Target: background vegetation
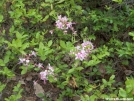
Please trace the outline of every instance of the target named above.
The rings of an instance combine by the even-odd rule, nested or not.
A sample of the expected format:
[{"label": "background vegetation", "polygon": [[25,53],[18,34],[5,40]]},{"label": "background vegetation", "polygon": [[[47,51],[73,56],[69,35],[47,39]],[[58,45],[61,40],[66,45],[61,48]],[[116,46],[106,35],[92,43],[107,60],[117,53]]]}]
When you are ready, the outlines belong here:
[{"label": "background vegetation", "polygon": [[[123,100],[133,100],[134,96],[134,50],[134,4],[133,0],[1,0],[0,5],[0,75],[0,100],[3,101],[73,101],[102,101],[119,98]],[[80,60],[74,56],[77,56],[69,53],[74,50],[78,46],[82,45],[85,41],[92,43],[94,48],[91,52],[87,54],[85,59]],[[72,26],[68,28],[63,29],[58,28],[56,24],[60,15],[64,18],[68,18],[68,22],[64,21],[65,27],[68,23],[72,22]],[[41,73],[46,73],[47,70],[47,77],[43,75],[43,79]]]}]

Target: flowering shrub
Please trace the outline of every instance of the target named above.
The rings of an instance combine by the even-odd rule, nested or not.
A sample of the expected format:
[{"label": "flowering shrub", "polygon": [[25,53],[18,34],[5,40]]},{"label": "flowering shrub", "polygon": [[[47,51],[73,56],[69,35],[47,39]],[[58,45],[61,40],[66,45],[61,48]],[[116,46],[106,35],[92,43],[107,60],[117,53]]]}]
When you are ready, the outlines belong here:
[{"label": "flowering shrub", "polygon": [[75,55],[75,59],[77,60],[78,59],[82,61],[86,59],[87,59],[88,55],[91,53],[94,48],[93,44],[89,41],[85,41],[80,45],[76,46],[75,49],[70,51],[70,54]]},{"label": "flowering shrub", "polygon": [[[58,17],[58,20],[56,22],[56,27],[59,29],[64,30],[62,31],[66,34],[68,31],[66,30],[70,29],[73,33],[74,34],[76,34],[77,31],[74,30],[73,24],[76,24],[72,22],[69,22],[67,17],[66,16],[62,17],[60,14]],[[52,33],[52,32],[51,31],[51,33]]]},{"label": "flowering shrub", "polygon": [[51,67],[49,63],[48,66],[45,71],[40,72],[40,77],[42,81],[43,79],[44,83],[45,85],[46,83],[46,79],[47,81],[49,76],[54,76],[54,68],[52,66]]},{"label": "flowering shrub", "polygon": [[[2,0],[0,3],[0,74],[0,101],[16,101],[20,100],[25,101],[31,100],[32,101],[38,100],[51,101],[97,101],[106,100],[112,98],[123,97],[127,98],[128,97],[133,100],[133,85],[134,57],[134,43],[133,45],[134,37],[134,19],[133,0],[111,0],[109,3],[109,0],[64,0]],[[42,92],[42,96],[36,95],[40,92]],[[18,83],[18,86],[14,85]]]}]

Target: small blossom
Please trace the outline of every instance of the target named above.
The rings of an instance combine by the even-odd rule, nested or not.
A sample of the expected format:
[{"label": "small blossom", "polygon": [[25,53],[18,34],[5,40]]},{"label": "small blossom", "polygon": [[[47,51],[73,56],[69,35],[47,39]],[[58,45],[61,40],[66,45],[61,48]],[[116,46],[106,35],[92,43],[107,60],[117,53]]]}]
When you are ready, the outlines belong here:
[{"label": "small blossom", "polygon": [[87,56],[87,52],[86,54],[85,50],[81,50],[81,51],[74,55],[77,57],[74,59],[80,59],[81,61],[84,60]]},{"label": "small blossom", "polygon": [[[54,70],[53,68],[49,63],[47,69],[48,70],[46,70],[42,72],[40,72],[40,79],[44,81],[44,85],[46,82],[47,79],[48,81],[48,76],[54,76],[54,72],[53,74]],[[55,79],[55,78],[54,77],[54,79]]]},{"label": "small blossom", "polygon": [[32,51],[31,55],[32,55],[36,57],[36,52],[34,51]]},{"label": "small blossom", "polygon": [[31,61],[27,59],[26,61],[26,65],[27,64]]},{"label": "small blossom", "polygon": [[22,63],[23,63],[27,60],[24,58],[19,58],[20,61],[19,64]]},{"label": "small blossom", "polygon": [[58,19],[56,22],[56,27],[59,29],[64,30],[62,31],[66,34],[68,29],[69,29],[74,33],[72,34],[76,34],[76,32],[74,32],[74,28],[71,26],[76,23],[69,22],[67,17],[65,16],[63,17],[60,15],[59,14]]},{"label": "small blossom", "polygon": [[51,72],[55,72],[54,71],[53,67],[49,64],[48,63],[48,68]]},{"label": "small blossom", "polygon": [[39,68],[43,68],[43,64],[42,63],[38,63],[37,67]]},{"label": "small blossom", "polygon": [[52,34],[53,34],[54,30],[50,30],[49,33]]},{"label": "small blossom", "polygon": [[69,22],[66,24],[68,28],[71,28],[72,26],[72,22]]},{"label": "small blossom", "polygon": [[40,72],[40,76],[41,80],[47,80],[48,70],[43,71],[45,72]]},{"label": "small blossom", "polygon": [[85,41],[80,45],[76,46],[75,49],[70,51],[70,54],[75,55],[75,59],[77,60],[78,59],[82,61],[87,58],[89,53],[91,53],[91,52],[93,49],[94,48],[92,43],[89,41]]}]

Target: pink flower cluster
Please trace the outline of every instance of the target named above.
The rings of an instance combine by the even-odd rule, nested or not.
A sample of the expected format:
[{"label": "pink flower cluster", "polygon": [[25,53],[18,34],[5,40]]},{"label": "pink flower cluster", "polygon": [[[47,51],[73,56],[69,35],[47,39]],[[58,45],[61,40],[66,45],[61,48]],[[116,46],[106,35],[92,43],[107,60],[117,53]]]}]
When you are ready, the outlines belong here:
[{"label": "pink flower cluster", "polygon": [[80,45],[76,46],[75,49],[70,51],[71,56],[72,55],[76,55],[75,56],[76,61],[77,59],[82,61],[86,59],[87,58],[89,53],[91,53],[91,52],[94,48],[93,44],[89,41],[85,41]]},{"label": "pink flower cluster", "polygon": [[67,33],[67,30],[70,29],[73,33],[74,34],[78,33],[74,30],[74,29],[72,25],[76,23],[70,22],[69,22],[67,17],[66,16],[62,17],[60,14],[58,17],[58,20],[56,22],[56,27],[59,29],[63,30],[64,33]]},{"label": "pink flower cluster", "polygon": [[33,64],[33,65],[38,67],[39,68],[44,68],[42,63],[37,63],[39,64],[32,62],[34,61],[30,61],[32,60],[32,56],[36,57],[36,52],[35,51],[31,51],[31,54],[27,54],[23,57],[19,58],[19,63],[17,64],[23,64],[25,66],[29,66],[27,65]]},{"label": "pink flower cluster", "polygon": [[[29,66],[30,64],[34,65],[34,66],[39,68],[44,69],[44,67],[42,63],[37,63],[39,64],[33,62],[35,61],[31,60],[36,57],[36,52],[35,51],[31,51],[31,54],[27,54],[22,57],[24,58],[20,57],[22,58],[19,58],[19,63],[17,64],[23,64],[25,66]],[[45,67],[45,70],[41,72],[40,73],[40,79],[44,81],[44,85],[46,82],[47,79],[48,81],[48,76],[51,76],[49,75],[54,76],[54,72],[53,74],[54,70],[54,69],[49,63],[46,69]],[[35,83],[33,84],[36,84],[38,80],[33,82]],[[54,78],[55,80],[55,77]]]},{"label": "pink flower cluster", "polygon": [[54,69],[50,64],[48,65],[46,70],[42,72],[40,72],[40,79],[44,81],[44,84],[46,84],[46,80],[48,80],[48,76],[52,75],[53,76],[54,75],[53,71],[54,73]]}]

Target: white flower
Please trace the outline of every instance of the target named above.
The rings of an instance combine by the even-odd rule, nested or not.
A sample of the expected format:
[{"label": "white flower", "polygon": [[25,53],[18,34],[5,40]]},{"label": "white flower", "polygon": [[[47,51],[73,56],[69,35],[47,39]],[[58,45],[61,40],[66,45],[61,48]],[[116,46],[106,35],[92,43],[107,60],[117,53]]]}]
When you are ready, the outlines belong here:
[{"label": "white flower", "polygon": [[44,67],[43,66],[43,64],[42,63],[38,63],[37,67],[40,68]]},{"label": "white flower", "polygon": [[34,51],[32,51],[31,55],[32,55],[36,57],[36,52]]},{"label": "white flower", "polygon": [[19,58],[20,62],[18,63],[23,63],[27,60],[24,58]]}]

